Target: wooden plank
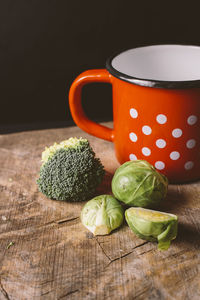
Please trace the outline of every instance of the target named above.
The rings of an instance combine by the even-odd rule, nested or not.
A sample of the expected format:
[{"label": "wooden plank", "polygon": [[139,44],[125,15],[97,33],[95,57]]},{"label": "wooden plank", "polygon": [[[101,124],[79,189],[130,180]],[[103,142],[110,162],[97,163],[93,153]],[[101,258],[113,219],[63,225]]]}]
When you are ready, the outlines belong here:
[{"label": "wooden plank", "polygon": [[85,137],[89,139],[98,157],[102,160],[107,172],[103,185],[99,188],[98,193],[111,193],[110,184],[113,173],[118,166],[114,153],[113,144],[90,136],[75,127],[69,128],[45,130],[19,133],[0,136],[0,248],[0,299],[95,299],[99,300],[106,299],[191,299],[196,300],[200,298],[200,182],[183,185],[170,185],[166,201],[161,205],[160,209],[177,214],[179,218],[179,233],[177,238],[172,244],[168,251],[158,252],[156,244],[144,241],[136,237],[124,222],[122,227],[107,236],[95,237],[82,226],[79,218],[81,209],[84,203],[65,203],[48,199],[39,192],[35,183],[38,176],[41,154],[45,146],[69,138],[70,136]]}]

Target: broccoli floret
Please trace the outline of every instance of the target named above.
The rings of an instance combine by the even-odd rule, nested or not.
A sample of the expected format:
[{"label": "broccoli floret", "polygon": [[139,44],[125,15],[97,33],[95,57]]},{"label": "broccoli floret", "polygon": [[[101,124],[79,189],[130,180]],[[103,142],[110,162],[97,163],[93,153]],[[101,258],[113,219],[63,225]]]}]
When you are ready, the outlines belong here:
[{"label": "broccoli floret", "polygon": [[48,148],[42,153],[42,161],[43,163],[40,169],[39,178],[37,182],[40,191],[49,198],[58,200],[73,201],[83,201],[93,196],[97,187],[101,182],[105,173],[104,168],[99,159],[95,157],[95,154],[90,145],[88,140],[84,139],[70,138],[70,139],[54,145]]}]

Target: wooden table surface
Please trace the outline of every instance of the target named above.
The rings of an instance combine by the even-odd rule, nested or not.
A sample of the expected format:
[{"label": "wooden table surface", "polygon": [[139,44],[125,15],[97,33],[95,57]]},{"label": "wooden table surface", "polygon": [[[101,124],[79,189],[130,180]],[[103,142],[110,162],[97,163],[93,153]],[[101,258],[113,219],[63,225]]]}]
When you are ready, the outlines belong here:
[{"label": "wooden table surface", "polygon": [[145,299],[160,300],[165,299],[200,300],[200,182],[184,185],[171,185],[165,202],[160,209],[168,212],[177,214],[179,218],[179,231],[177,239],[173,241],[169,250],[162,252],[158,251],[155,243],[147,242],[136,237],[125,223],[120,229],[107,236],[95,237],[82,225],[79,218],[81,209],[84,203],[66,203],[48,199],[38,191],[36,181],[40,165],[41,153],[46,145],[50,145],[73,136],[88,138],[97,155],[102,161],[107,172],[106,178],[103,185],[99,188],[99,193],[110,193],[110,182],[114,171],[118,166],[114,153],[113,144],[90,136],[75,127],[70,128],[33,131],[4,135],[0,136],[0,250],[0,299],[54,299],[99,299],[110,299],[114,300],[123,299]]}]

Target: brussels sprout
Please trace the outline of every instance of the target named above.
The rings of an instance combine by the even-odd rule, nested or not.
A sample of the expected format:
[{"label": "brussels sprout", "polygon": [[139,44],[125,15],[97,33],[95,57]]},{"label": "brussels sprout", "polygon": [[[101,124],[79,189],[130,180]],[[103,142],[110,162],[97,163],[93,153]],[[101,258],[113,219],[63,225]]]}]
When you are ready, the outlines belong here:
[{"label": "brussels sprout", "polygon": [[168,181],[166,177],[160,173],[156,171],[154,167],[146,161],[142,160],[138,160],[134,161],[129,161],[120,166],[116,171],[112,180],[112,191],[115,197],[119,200],[125,203],[130,206],[149,207],[153,207],[157,205],[166,195],[168,187]]},{"label": "brussels sprout", "polygon": [[109,195],[100,195],[87,202],[83,208],[81,214],[81,220],[83,225],[88,229],[95,235],[104,235],[108,234],[113,230],[117,228],[122,224],[123,220],[123,215],[124,213],[122,208],[120,204],[113,196]]},{"label": "brussels sprout", "polygon": [[132,207],[125,211],[125,218],[128,224],[131,229],[136,235],[142,239],[150,241],[158,241],[158,250],[166,250],[169,248],[171,240],[175,239],[177,234],[178,219],[176,215],[157,211],[141,208],[136,207]]}]

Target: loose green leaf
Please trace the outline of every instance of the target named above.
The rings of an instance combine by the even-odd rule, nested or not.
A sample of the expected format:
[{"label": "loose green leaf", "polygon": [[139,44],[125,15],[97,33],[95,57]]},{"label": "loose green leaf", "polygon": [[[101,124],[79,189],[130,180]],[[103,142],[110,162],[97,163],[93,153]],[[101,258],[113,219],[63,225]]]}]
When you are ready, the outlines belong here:
[{"label": "loose green leaf", "polygon": [[10,242],[7,246],[6,249],[10,249],[9,248],[14,245],[14,242]]}]

